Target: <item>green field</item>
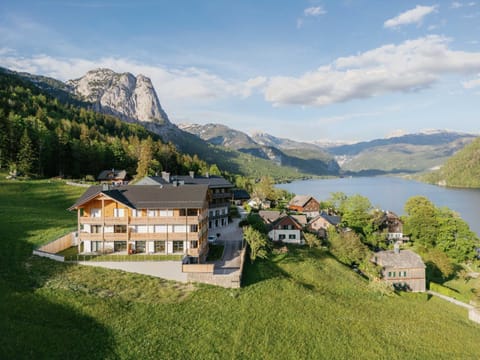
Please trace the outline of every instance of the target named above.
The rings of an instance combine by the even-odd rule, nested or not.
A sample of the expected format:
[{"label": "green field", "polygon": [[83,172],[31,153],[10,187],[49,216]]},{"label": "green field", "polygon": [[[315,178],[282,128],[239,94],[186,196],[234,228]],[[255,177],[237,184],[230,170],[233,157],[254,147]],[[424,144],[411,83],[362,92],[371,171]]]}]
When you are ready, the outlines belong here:
[{"label": "green field", "polygon": [[0,359],[315,359],[479,359],[480,326],[468,321],[465,310],[423,294],[407,294],[382,296],[372,290],[368,282],[330,257],[324,250],[295,249],[252,265],[247,260],[242,290],[223,289],[204,285],[181,284],[150,277],[110,270],[59,263],[29,255],[34,246],[46,242],[74,228],[76,216],[65,210],[83,190],[64,185],[59,182],[8,182],[0,179],[0,240],[2,245],[0,263]]}]

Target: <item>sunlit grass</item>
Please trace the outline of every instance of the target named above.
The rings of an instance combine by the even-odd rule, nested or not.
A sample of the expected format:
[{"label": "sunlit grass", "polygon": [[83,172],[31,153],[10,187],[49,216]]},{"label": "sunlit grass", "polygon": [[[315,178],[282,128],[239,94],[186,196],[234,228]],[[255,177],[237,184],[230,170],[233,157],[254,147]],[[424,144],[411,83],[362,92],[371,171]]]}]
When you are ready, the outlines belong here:
[{"label": "sunlit grass", "polygon": [[324,250],[291,247],[289,252],[252,264],[246,260],[242,289],[226,289],[203,285],[190,285],[114,270],[60,263],[32,256],[33,247],[49,241],[73,228],[77,217],[65,210],[84,190],[46,181],[21,183],[0,181],[0,213],[2,254],[0,258],[0,333],[8,335],[0,337],[0,359],[21,358],[160,359],[367,359],[477,359],[480,326],[468,321],[466,310],[425,294],[402,294],[386,297],[371,290],[366,280],[336,261]]}]

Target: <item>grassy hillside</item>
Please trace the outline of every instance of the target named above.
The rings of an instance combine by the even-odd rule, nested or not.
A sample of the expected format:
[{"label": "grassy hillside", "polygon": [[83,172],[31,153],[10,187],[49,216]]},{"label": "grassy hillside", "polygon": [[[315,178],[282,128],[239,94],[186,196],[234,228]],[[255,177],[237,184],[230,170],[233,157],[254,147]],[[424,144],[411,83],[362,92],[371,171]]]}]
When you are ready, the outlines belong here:
[{"label": "grassy hillside", "polygon": [[443,185],[454,187],[465,187],[480,188],[480,138],[478,138],[450,158],[445,163],[440,170],[427,174],[423,179],[432,183],[439,183]]},{"label": "grassy hillside", "polygon": [[83,190],[54,182],[10,182],[0,179],[0,240],[2,244],[0,259],[0,333],[9,335],[0,337],[0,359],[74,358],[79,359],[235,359],[385,359],[477,359],[480,327],[467,320],[466,311],[427,295],[404,294],[385,298],[372,291],[366,281],[321,250],[298,249],[252,265],[247,261],[244,277],[244,288],[237,290],[180,284],[159,279],[117,271],[57,263],[30,255],[32,247],[74,228],[76,217],[65,210]]}]

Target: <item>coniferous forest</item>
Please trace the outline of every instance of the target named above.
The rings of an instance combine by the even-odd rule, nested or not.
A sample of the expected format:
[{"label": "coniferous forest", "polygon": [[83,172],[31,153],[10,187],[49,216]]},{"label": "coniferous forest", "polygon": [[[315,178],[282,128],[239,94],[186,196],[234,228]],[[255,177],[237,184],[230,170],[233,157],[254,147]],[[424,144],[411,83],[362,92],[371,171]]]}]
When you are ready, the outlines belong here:
[{"label": "coniferous forest", "polygon": [[130,175],[142,176],[164,170],[176,173],[185,173],[190,170],[203,172],[208,170],[207,164],[196,156],[181,154],[172,143],[163,143],[159,136],[148,131],[143,126],[123,122],[117,118],[92,111],[73,98],[63,102],[51,97],[31,83],[27,82],[16,75],[0,72],[0,167],[24,175],[36,177],[49,177],[56,176],[91,179],[96,177],[101,170],[114,167],[125,169]]}]

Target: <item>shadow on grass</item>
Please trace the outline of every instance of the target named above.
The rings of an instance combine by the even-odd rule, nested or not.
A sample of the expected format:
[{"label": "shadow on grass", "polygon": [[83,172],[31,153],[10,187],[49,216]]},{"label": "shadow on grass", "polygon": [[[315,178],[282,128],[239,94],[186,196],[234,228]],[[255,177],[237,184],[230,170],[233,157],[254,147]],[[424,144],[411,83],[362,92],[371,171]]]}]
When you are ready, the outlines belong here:
[{"label": "shadow on grass", "polygon": [[[60,215],[60,219],[67,218],[66,224],[68,227],[68,218],[61,214],[70,200],[51,191],[51,197],[44,193],[25,193],[25,186],[14,184],[8,189],[9,184],[1,183],[0,220],[0,241],[2,248],[0,255],[0,334],[0,359],[70,358],[81,359],[81,358],[96,359],[115,358],[114,340],[108,329],[91,317],[70,305],[76,299],[63,299],[60,293],[51,298],[36,291],[50,278],[64,272],[68,265],[53,262],[46,259],[32,258],[33,245],[29,242],[33,233],[43,232],[48,233],[52,225],[64,227],[62,220],[55,221],[55,215]],[[54,203],[58,204],[58,214],[51,210]],[[42,212],[42,204],[46,206]]]},{"label": "shadow on grass", "polygon": [[242,278],[242,287],[247,287],[266,280],[275,279],[287,279],[308,290],[315,290],[315,285],[303,281],[293,276],[282,268],[281,264],[299,263],[313,259],[320,260],[328,256],[320,249],[310,249],[303,246],[289,245],[287,246],[288,252],[282,253],[272,254],[266,259],[258,259],[252,264],[247,255]]}]

